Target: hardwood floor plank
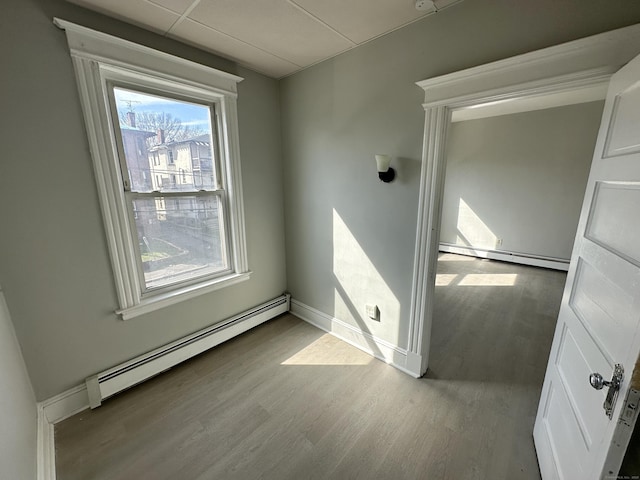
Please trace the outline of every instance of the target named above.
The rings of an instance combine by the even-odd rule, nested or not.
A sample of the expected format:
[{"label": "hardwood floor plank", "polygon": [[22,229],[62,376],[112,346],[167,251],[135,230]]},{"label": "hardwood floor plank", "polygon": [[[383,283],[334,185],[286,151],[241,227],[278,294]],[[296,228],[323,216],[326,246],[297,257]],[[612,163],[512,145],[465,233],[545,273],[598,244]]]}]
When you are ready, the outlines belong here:
[{"label": "hardwood floor plank", "polygon": [[430,365],[426,377],[416,380],[288,314],[262,325],[109,400],[96,410],[82,412],[55,426],[58,480],[171,479],[395,479],[540,479],[532,439],[532,429],[565,278],[562,272],[474,259],[458,260],[451,255],[440,263]]}]

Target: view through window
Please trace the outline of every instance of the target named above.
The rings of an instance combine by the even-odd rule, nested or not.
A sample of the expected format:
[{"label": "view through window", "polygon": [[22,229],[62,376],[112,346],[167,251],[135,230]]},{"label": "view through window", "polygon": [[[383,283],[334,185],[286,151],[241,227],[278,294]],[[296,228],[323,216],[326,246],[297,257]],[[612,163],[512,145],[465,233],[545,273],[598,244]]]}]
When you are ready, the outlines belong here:
[{"label": "view through window", "polygon": [[118,86],[112,86],[112,113],[119,137],[120,159],[125,192],[135,226],[136,244],[139,257],[138,268],[144,281],[143,292],[157,289],[178,283],[195,281],[207,276],[215,276],[230,271],[225,238],[224,207],[224,186],[219,178],[219,163],[217,148],[214,104],[195,103]]}]

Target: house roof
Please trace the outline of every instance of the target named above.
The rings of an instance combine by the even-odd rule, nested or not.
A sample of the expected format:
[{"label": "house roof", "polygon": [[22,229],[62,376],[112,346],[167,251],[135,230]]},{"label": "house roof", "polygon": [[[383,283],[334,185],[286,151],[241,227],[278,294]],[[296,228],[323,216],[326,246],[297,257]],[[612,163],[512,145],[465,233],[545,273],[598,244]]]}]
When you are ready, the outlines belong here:
[{"label": "house roof", "polygon": [[155,133],[132,127],[126,124],[120,123],[120,130],[123,131],[128,131],[140,133],[145,134],[146,137],[150,137],[156,135]]},{"label": "house roof", "polygon": [[205,146],[209,146],[211,143],[211,136],[208,134],[203,134],[195,137],[178,141],[168,141],[161,144],[155,145],[148,150],[154,151],[161,147],[165,147],[175,146],[188,143],[193,143],[197,145]]}]

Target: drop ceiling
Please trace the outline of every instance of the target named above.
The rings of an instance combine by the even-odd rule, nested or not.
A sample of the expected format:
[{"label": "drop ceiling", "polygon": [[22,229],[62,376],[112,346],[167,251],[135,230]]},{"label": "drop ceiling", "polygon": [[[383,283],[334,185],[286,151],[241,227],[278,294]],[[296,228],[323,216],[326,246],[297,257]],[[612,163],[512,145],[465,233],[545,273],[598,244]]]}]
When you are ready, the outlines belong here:
[{"label": "drop ceiling", "polygon": [[416,0],[68,0],[73,3],[122,20],[228,58],[271,77],[280,78],[337,55],[461,1],[447,0],[426,1],[423,10],[416,10]]}]

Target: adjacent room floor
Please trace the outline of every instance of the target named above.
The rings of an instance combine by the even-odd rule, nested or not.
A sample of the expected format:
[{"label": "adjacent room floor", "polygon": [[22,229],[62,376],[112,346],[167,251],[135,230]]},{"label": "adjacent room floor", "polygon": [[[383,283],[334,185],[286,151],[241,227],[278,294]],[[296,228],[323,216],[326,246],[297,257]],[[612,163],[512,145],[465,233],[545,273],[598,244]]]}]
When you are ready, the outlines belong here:
[{"label": "adjacent room floor", "polygon": [[446,254],[440,258],[430,369],[424,379],[412,378],[288,314],[279,317],[106,402],[96,410],[83,412],[56,425],[56,455],[58,479],[279,479],[540,479],[532,439],[532,428],[566,274],[560,272]]}]

